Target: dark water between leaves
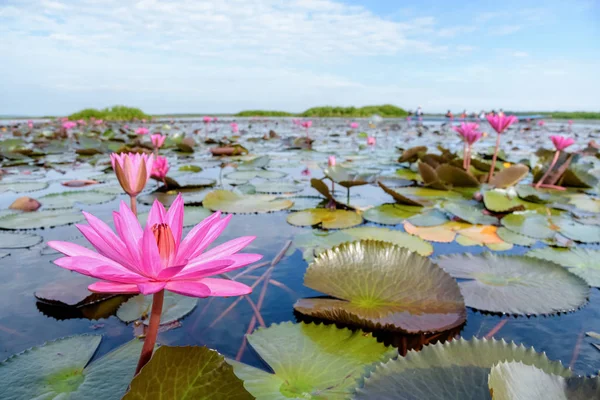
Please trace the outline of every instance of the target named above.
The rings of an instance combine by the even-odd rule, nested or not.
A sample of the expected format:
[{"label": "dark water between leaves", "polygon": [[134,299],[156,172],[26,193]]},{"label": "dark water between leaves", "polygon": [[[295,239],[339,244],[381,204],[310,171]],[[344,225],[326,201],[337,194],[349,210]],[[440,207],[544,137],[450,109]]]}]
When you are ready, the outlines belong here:
[{"label": "dark water between leaves", "polygon": [[[27,249],[2,250],[9,255],[0,260],[0,359],[50,340],[81,333],[100,334],[104,337],[98,356],[132,339],[135,333],[132,324],[125,324],[115,316],[94,320],[79,318],[58,319],[68,316],[37,301],[34,293],[52,287],[63,287],[65,293],[74,285],[84,285],[89,281],[51,264],[59,256],[42,243]],[[494,337],[517,342],[544,352],[553,360],[559,360],[579,374],[594,374],[600,370],[600,353],[592,345],[593,339],[584,334],[589,331],[600,332],[600,290],[592,289],[589,302],[577,312],[547,317],[512,317],[485,314],[468,309],[467,323],[461,333],[464,338],[483,337],[495,330]],[[322,139],[335,132],[345,135],[347,125],[341,120],[321,120],[310,135],[320,138],[313,152],[296,152],[291,160],[279,143],[256,143],[250,153],[258,155],[270,154],[272,158],[271,168],[286,172],[306,189],[299,194],[316,195],[308,183],[309,178],[299,172],[308,164],[312,177],[323,177],[318,167],[331,154],[366,159],[365,164],[389,174],[395,171],[396,146],[408,147],[434,140],[460,145],[454,134],[434,135],[433,131],[439,129],[439,124],[434,125],[422,136],[416,136],[414,128],[404,127],[387,135],[381,128],[376,132],[378,142],[376,151],[360,150],[357,146],[366,139]],[[180,321],[180,326],[160,333],[159,343],[171,345],[205,345],[233,358],[238,354],[253,313],[248,303],[242,300],[224,317],[214,322],[236,299],[200,299],[194,311]],[[320,295],[302,284],[307,265],[301,251],[292,248],[274,268],[261,312],[266,325],[294,319],[293,305],[297,298]],[[258,237],[245,251],[264,254],[264,261],[271,261],[289,241],[311,229],[295,227],[286,222],[287,212],[234,215],[229,226],[217,243],[241,236],[254,235]],[[85,179],[101,173],[98,169],[81,163],[62,174],[52,171],[43,174],[21,175],[10,179],[41,179],[51,183],[46,190],[25,194],[37,198],[48,193],[64,192],[65,188],[58,183],[71,179]],[[218,179],[220,169],[211,158],[206,147],[200,147],[193,156],[184,158],[168,153],[169,159],[178,159],[178,165],[195,164],[206,168],[196,176]],[[289,121],[252,123],[252,128],[246,128],[247,120],[239,121],[245,135],[258,137],[272,129],[281,134],[303,135],[303,131],[292,129]],[[563,126],[549,123],[533,143],[526,138],[511,138],[515,154],[524,155],[541,145],[550,146],[544,142],[550,131],[559,132]],[[54,228],[34,231],[48,240],[65,240],[87,245],[85,240],[73,224]],[[377,188],[370,186],[352,189],[353,199],[377,205],[391,200]],[[478,253],[486,249],[478,246],[464,247],[455,243],[445,244],[433,243],[435,251],[433,256],[456,253]],[[79,207],[108,222],[119,201],[127,198],[120,194],[116,200],[99,205]],[[580,141],[584,142],[598,136],[598,124],[574,126]],[[246,347],[241,361],[258,366],[265,367],[251,348]],[[7,192],[0,196],[0,209],[5,210],[19,194]],[[264,267],[249,274],[244,283],[250,284],[264,272]],[[181,129],[190,132],[203,125],[181,122]],[[516,246],[505,254],[524,254],[529,248]],[[223,135],[230,133],[225,121],[215,129]],[[256,302],[260,293],[258,288],[251,296]],[[140,205],[139,212],[149,209],[147,205]],[[400,225],[386,227],[402,230]],[[234,170],[226,167],[224,175]],[[146,189],[154,189],[151,181]],[[97,189],[93,186],[82,190]]]}]

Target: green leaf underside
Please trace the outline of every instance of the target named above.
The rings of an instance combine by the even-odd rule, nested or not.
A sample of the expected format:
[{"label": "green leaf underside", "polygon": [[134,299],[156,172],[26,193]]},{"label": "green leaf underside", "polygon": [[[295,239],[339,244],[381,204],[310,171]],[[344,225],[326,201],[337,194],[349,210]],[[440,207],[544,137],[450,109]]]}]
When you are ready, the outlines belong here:
[{"label": "green leaf underside", "polygon": [[500,362],[491,369],[488,381],[489,388],[494,400],[529,400],[533,399],[556,400],[588,400],[600,398],[600,378],[572,377],[566,378],[562,376],[550,374],[534,366],[512,361],[514,362]]},{"label": "green leaf underside", "polygon": [[151,360],[131,382],[131,387],[122,400],[247,400],[254,399],[244,388],[240,379],[235,376],[231,366],[225,362],[223,356],[213,350],[203,347],[170,347],[164,346],[157,349]]},{"label": "green leaf underside", "polygon": [[385,347],[369,334],[358,331],[353,332],[348,329],[337,329],[335,325],[311,324],[285,322],[280,324],[275,324],[268,328],[261,328],[248,336],[249,343],[275,373],[270,373],[238,362],[227,360],[233,365],[235,374],[244,381],[245,388],[258,400],[282,400],[292,398],[330,399],[347,399],[357,380],[373,363],[387,360],[397,354],[396,350]]},{"label": "green leaf underside", "polygon": [[324,229],[340,229],[349,228],[361,224],[363,221],[362,216],[357,212],[349,210],[333,210],[321,208],[315,208],[301,211],[290,214],[287,218],[287,222],[296,226],[313,226],[318,225]]},{"label": "green leaf underside", "polygon": [[[459,284],[467,306],[480,310],[523,315],[544,314],[573,311],[585,304],[589,295],[589,288],[585,281],[558,265],[544,260],[521,256],[501,256],[490,253],[484,253],[480,255],[458,254],[439,257],[436,261],[443,269],[455,278],[466,279]],[[561,293],[560,297],[555,295]]]},{"label": "green leaf underside", "polygon": [[[166,291],[165,295],[163,308],[160,320],[161,325],[168,324],[184,317],[193,311],[199,299],[181,295]],[[137,295],[131,298],[126,302],[121,305],[117,311],[117,317],[127,323],[144,318],[144,323],[148,325],[152,302],[152,296]]]},{"label": "green leaf underside", "polygon": [[412,333],[444,331],[460,325],[466,320],[466,313],[464,303],[456,282],[428,259],[405,249],[386,242],[365,240],[340,245],[320,254],[307,270],[304,281],[304,285],[336,298],[311,298],[298,300],[294,306],[297,311],[311,316],[373,329],[382,329]]},{"label": "green leaf underside", "polygon": [[534,349],[502,341],[479,339],[466,340],[462,338],[454,341],[425,346],[421,351],[409,351],[407,355],[381,364],[368,376],[364,380],[364,385],[358,388],[353,398],[357,400],[389,400],[404,399],[408,400],[435,399],[452,400],[456,399],[477,400],[491,399],[488,387],[488,374],[495,364],[502,361],[520,361],[528,365],[534,365],[546,372],[567,377],[571,376],[571,371],[558,362],[549,361],[544,353],[536,353]]},{"label": "green leaf underside", "polygon": [[33,399],[56,400],[68,398],[77,399],[111,400],[121,398],[125,392],[135,370],[135,366],[141,350],[142,343],[136,339],[118,348],[85,367],[94,354],[101,341],[101,336],[80,335],[61,339],[27,350],[0,363],[0,393],[6,394],[2,398],[8,400]]},{"label": "green leaf underside", "polygon": [[279,211],[287,209],[293,206],[293,201],[286,199],[280,199],[275,196],[267,195],[242,195],[226,190],[217,190],[207,194],[203,202],[203,206],[211,210],[215,211],[219,210],[223,212],[236,214],[237,213],[261,213]]}]

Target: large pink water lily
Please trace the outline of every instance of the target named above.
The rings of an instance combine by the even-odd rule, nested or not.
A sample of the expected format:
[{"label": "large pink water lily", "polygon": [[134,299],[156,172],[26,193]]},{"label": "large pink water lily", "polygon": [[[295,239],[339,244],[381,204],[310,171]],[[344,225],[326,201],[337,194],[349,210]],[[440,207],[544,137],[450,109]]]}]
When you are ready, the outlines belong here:
[{"label": "large pink water lily", "polygon": [[557,151],[562,151],[575,143],[574,139],[559,135],[552,135],[554,136],[550,136],[550,137]]},{"label": "large pink water lily", "polygon": [[503,114],[498,114],[494,115],[487,115],[487,120],[493,129],[499,134],[504,132],[508,127],[514,123],[518,122],[518,117],[511,115],[512,116],[507,116]]},{"label": "large pink water lily", "polygon": [[479,125],[475,123],[466,123],[462,122],[460,126],[453,127],[454,130],[470,145],[474,144],[477,140],[481,139],[482,133],[478,131]]},{"label": "large pink water lily", "polygon": [[184,213],[183,198],[179,195],[168,211],[156,200],[152,206],[145,228],[141,227],[137,218],[123,201],[118,212],[114,212],[115,233],[103,222],[89,213],[84,213],[89,225],[76,225],[94,247],[96,252],[71,242],[51,241],[47,245],[67,256],[55,260],[57,266],[102,280],[89,286],[89,291],[105,293],[141,293],[145,295],[156,293],[164,289],[180,294],[193,297],[224,296],[236,296],[250,294],[250,286],[231,280],[210,277],[241,268],[262,258],[260,254],[238,253],[256,238],[252,236],[240,237],[205,251],[208,247],[225,229],[231,217],[222,218],[219,212],[213,214],[194,227],[182,241],[182,229]]}]

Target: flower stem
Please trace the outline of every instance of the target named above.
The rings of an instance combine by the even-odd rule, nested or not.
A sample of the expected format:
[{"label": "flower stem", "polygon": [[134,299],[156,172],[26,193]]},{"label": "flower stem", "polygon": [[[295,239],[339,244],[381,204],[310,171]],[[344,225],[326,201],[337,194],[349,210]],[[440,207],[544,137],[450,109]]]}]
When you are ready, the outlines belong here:
[{"label": "flower stem", "polygon": [[131,210],[136,217],[137,215],[137,205],[136,196],[130,196],[130,206]]},{"label": "flower stem", "polygon": [[467,170],[467,155],[468,149],[467,151],[468,145],[466,141],[465,141],[463,149],[463,169]]},{"label": "flower stem", "polygon": [[490,182],[493,176],[493,174],[495,170],[495,166],[497,158],[497,154],[499,150],[500,142],[500,138],[501,136],[498,132],[497,137],[496,144],[491,166],[490,171],[488,178],[488,183]]},{"label": "flower stem", "polygon": [[468,145],[467,148],[467,156],[466,171],[469,172],[470,170],[471,161],[472,153],[472,145]]},{"label": "flower stem", "polygon": [[545,180],[549,175],[553,167],[554,167],[558,160],[560,154],[560,150],[557,150],[554,155],[552,162],[548,169],[539,181],[536,183],[535,188],[538,190]]},{"label": "flower stem", "polygon": [[147,363],[151,359],[155,345],[160,324],[160,319],[162,311],[164,298],[164,289],[153,295],[152,307],[151,312],[150,321],[148,329],[135,373],[136,376]]}]

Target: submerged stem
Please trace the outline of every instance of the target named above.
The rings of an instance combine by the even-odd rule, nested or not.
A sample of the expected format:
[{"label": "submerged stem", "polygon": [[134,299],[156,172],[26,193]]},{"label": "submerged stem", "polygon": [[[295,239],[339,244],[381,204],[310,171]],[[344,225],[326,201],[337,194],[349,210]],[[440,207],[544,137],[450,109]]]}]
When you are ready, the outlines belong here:
[{"label": "submerged stem", "polygon": [[160,319],[162,311],[164,298],[164,289],[153,295],[152,307],[148,332],[146,336],[135,373],[137,375],[140,371],[147,363],[151,359],[155,345],[160,324]]},{"label": "submerged stem", "polygon": [[539,181],[536,183],[535,188],[538,189],[549,175],[552,169],[556,164],[558,160],[560,154],[560,150],[557,150],[554,155],[553,159],[548,169]]},{"label": "submerged stem", "polygon": [[137,217],[137,205],[136,196],[130,196],[130,206],[131,210],[136,217]]},{"label": "submerged stem", "polygon": [[499,149],[500,141],[500,137],[501,137],[500,133],[497,133],[497,137],[495,149],[493,156],[492,162],[488,178],[488,183],[490,182],[493,176],[493,174],[495,170],[495,166]]}]

